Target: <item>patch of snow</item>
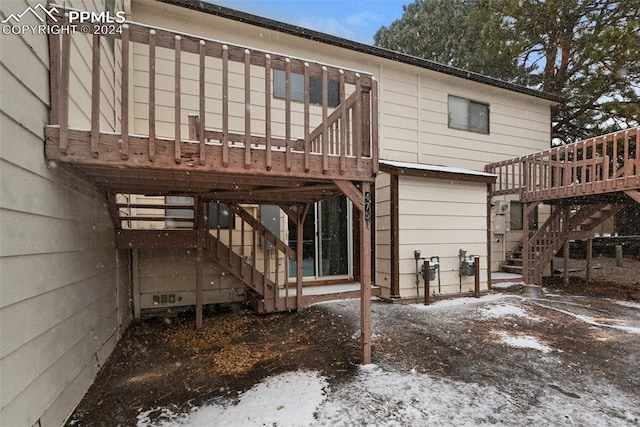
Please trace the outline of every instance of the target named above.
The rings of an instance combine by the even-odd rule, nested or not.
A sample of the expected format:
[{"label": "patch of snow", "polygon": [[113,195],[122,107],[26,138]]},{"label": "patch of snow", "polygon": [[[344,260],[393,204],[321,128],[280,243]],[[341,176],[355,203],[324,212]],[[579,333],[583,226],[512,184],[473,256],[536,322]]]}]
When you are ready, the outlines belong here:
[{"label": "patch of snow", "polygon": [[500,337],[502,342],[507,345],[511,347],[520,348],[527,348],[531,349],[538,350],[544,353],[548,353],[552,351],[552,348],[541,343],[536,337],[530,336],[512,336],[507,333],[501,330],[498,334]]},{"label": "patch of snow", "polygon": [[512,316],[525,318],[533,320],[539,320],[538,317],[529,315],[525,310],[520,307],[509,304],[498,304],[500,305],[495,305],[483,310],[481,315],[486,318],[496,318]]},{"label": "patch of snow", "polygon": [[469,297],[455,298],[438,301],[429,305],[419,304],[411,304],[408,306],[421,310],[429,310],[453,307],[484,303],[496,301],[508,298],[521,298],[516,295],[510,294],[489,294],[478,298]]},{"label": "patch of snow", "polygon": [[627,307],[631,308],[640,309],[640,303],[629,301],[612,300],[610,300],[616,304]]},{"label": "patch of snow", "polygon": [[[615,324],[605,323],[599,322],[593,318],[589,316],[573,313],[569,311],[560,309],[542,304],[536,303],[538,305],[545,308],[559,312],[593,326],[596,327],[601,327],[615,329],[634,334],[640,335],[640,328]],[[571,305],[577,305],[576,303]]]},{"label": "patch of snow", "polygon": [[160,416],[157,423],[151,423],[150,418],[152,411],[141,412],[138,417],[138,427],[177,427],[181,426],[202,427],[215,425],[236,426],[276,425],[280,426],[295,425],[303,426],[310,425],[314,422],[314,413],[325,398],[328,385],[326,378],[315,372],[305,372],[300,371],[286,373],[268,378],[240,396],[239,401],[234,404],[214,404],[194,409],[188,414],[175,414],[165,408],[160,409]]}]

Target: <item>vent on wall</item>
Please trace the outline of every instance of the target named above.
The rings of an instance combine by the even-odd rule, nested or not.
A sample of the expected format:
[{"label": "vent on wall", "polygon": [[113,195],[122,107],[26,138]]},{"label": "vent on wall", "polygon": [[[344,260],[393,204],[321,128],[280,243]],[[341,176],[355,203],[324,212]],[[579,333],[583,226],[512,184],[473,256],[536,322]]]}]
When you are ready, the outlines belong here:
[{"label": "vent on wall", "polygon": [[175,304],[176,302],[176,295],[174,294],[155,294],[157,295],[153,295],[153,303],[154,305],[158,305]]}]

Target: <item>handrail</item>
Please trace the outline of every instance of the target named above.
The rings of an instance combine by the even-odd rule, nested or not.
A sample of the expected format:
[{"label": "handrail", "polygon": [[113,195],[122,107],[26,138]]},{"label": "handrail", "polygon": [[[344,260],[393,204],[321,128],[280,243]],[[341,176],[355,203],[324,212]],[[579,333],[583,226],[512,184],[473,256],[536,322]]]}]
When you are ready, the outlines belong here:
[{"label": "handrail", "polygon": [[538,201],[606,193],[640,188],[640,126],[553,148],[526,156],[490,164],[485,167],[485,171],[498,175],[492,191],[493,196],[517,194],[522,201]]}]

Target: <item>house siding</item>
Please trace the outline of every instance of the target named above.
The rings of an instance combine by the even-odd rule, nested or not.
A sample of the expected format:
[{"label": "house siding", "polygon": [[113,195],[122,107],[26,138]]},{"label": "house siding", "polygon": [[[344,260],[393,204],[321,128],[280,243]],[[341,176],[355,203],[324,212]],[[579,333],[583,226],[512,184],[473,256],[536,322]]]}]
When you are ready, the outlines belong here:
[{"label": "house siding", "polygon": [[[2,383],[0,398],[0,425],[61,425],[88,389],[131,318],[129,306],[128,251],[115,251],[113,228],[103,193],[64,169],[44,160],[44,127],[49,121],[48,45],[46,36],[21,35],[2,35],[0,78],[0,269],[0,376]],[[0,4],[3,17],[38,3],[11,1]],[[70,107],[71,122],[77,124],[85,121],[74,100]],[[103,119],[108,122],[110,115],[106,114]],[[74,93],[75,100],[82,95]]]},{"label": "house siding", "polygon": [[[469,255],[480,256],[480,290],[487,290],[486,200],[486,184],[423,178],[399,176],[399,250],[400,296],[404,298],[416,297],[416,265],[413,251],[419,248],[422,257],[440,256],[441,295],[459,293],[460,284],[458,250],[463,247]],[[474,277],[462,276],[462,293],[474,290]],[[436,282],[431,282],[431,292],[439,295]],[[424,283],[420,278],[419,295],[424,295]]]}]

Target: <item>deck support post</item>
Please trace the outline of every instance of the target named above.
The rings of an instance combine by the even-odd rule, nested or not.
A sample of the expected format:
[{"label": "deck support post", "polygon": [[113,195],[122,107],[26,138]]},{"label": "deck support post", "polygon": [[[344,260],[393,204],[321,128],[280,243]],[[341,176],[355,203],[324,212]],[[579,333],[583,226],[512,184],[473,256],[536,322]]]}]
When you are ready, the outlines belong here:
[{"label": "deck support post", "polygon": [[364,202],[364,209],[360,210],[360,265],[361,287],[361,346],[362,356],[361,363],[364,365],[371,363],[371,281],[372,277],[371,272],[371,218],[370,183],[363,180],[361,184],[361,189]]},{"label": "deck support post", "polygon": [[204,262],[204,248],[206,239],[203,203],[201,196],[196,196],[194,205],[196,220],[196,232],[197,236],[196,257],[196,329],[201,329],[203,325],[203,298],[204,276],[204,270],[203,266]]},{"label": "deck support post", "polygon": [[564,286],[568,286],[569,282],[569,258],[570,242],[568,236],[564,242],[563,253],[563,282]]},{"label": "deck support post", "polygon": [[593,237],[589,237],[587,240],[586,251],[587,251],[586,256],[586,279],[588,283],[591,282],[592,278],[592,270],[593,248]]},{"label": "deck support post", "polygon": [[298,204],[297,211],[296,234],[296,309],[299,310],[301,309],[303,286],[303,240],[304,222],[311,204],[307,204],[303,206]]}]

